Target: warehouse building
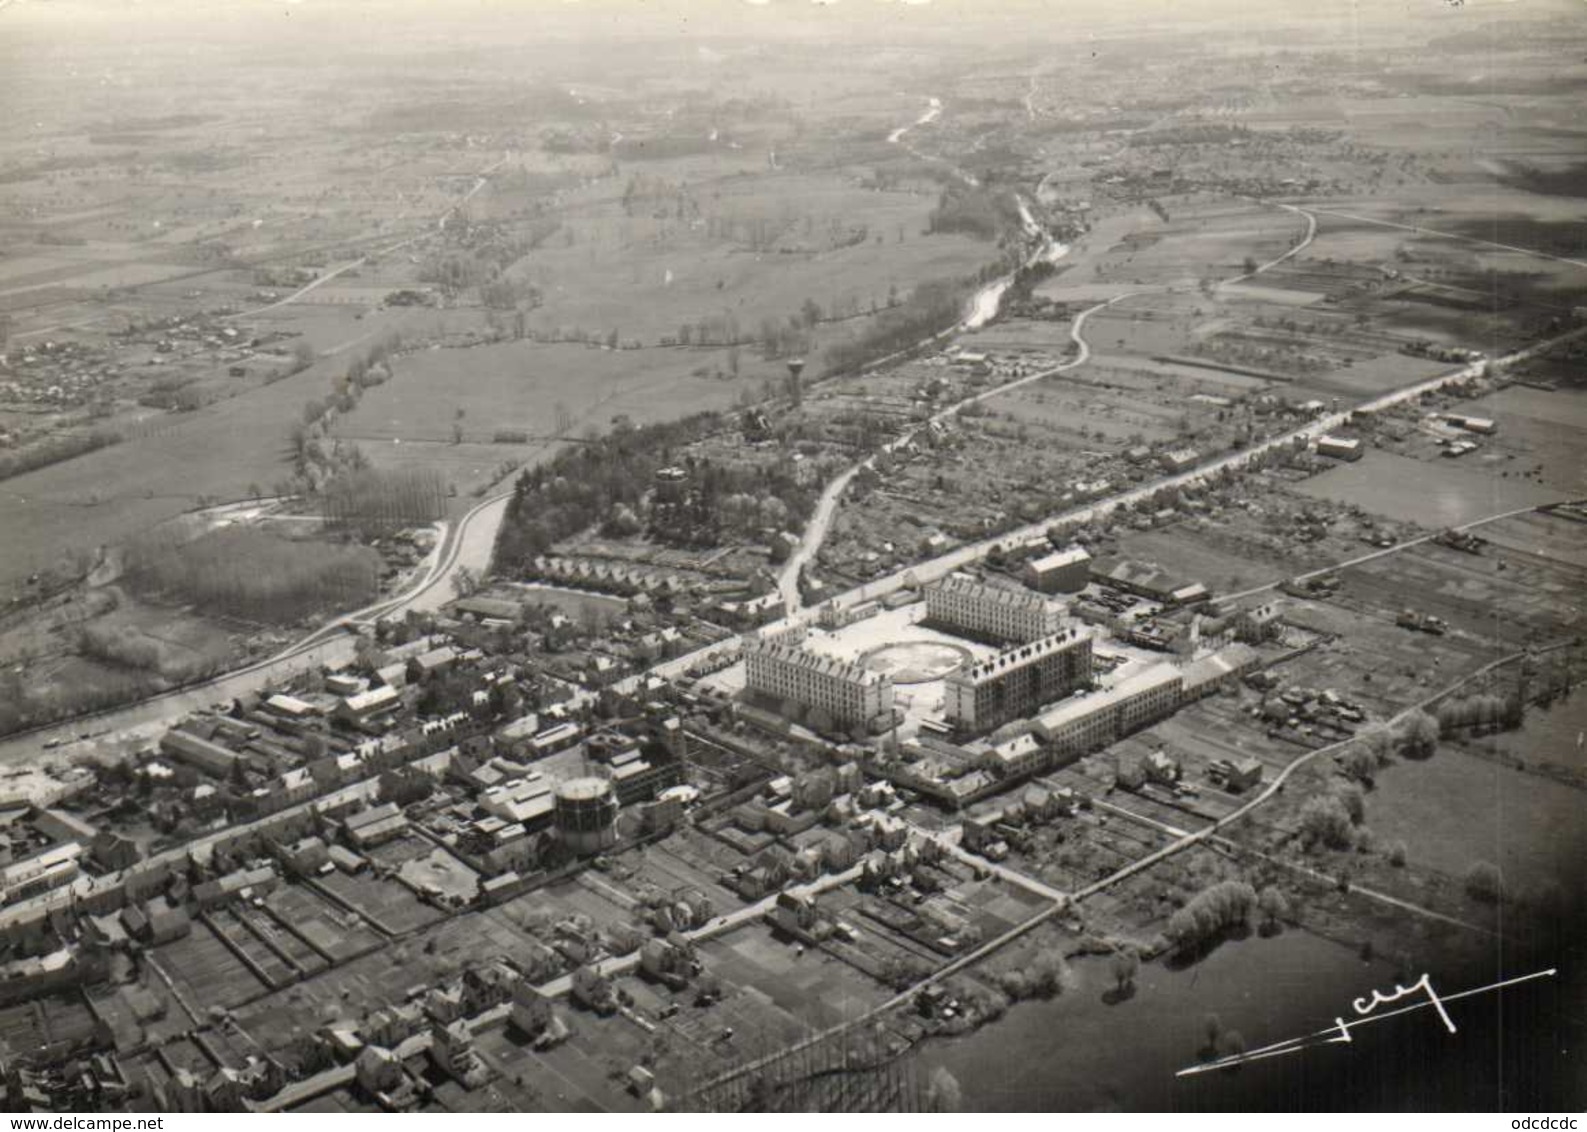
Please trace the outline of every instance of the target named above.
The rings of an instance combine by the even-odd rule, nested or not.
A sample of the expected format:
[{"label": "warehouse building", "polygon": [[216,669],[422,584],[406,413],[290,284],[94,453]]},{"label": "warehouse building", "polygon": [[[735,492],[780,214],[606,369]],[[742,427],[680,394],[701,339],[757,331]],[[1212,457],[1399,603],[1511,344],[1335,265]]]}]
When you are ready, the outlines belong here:
[{"label": "warehouse building", "polygon": [[1316,443],[1316,450],[1319,455],[1346,461],[1354,461],[1361,458],[1365,447],[1360,439],[1326,435],[1319,438]]},{"label": "warehouse building", "polygon": [[1023,574],[1025,585],[1044,594],[1081,592],[1088,583],[1091,557],[1083,547],[1071,547],[1035,558],[1026,563]]},{"label": "warehouse building", "polygon": [[162,753],[174,760],[196,768],[214,777],[223,778],[228,776],[241,757],[237,752],[205,738],[182,729],[171,729],[161,738],[159,746]]},{"label": "warehouse building", "polygon": [[1090,568],[1090,576],[1095,582],[1165,605],[1187,605],[1207,600],[1210,595],[1202,583],[1188,583],[1155,564],[1126,559],[1095,561]]}]

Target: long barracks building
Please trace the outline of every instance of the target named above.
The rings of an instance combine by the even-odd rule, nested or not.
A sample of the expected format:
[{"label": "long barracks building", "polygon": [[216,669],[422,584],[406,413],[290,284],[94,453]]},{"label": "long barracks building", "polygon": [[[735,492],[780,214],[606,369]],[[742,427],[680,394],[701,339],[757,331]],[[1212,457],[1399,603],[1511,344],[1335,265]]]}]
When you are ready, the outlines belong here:
[{"label": "long barracks building", "polygon": [[930,623],[978,637],[1021,643],[1036,641],[1057,633],[1062,628],[1064,607],[1060,604],[1032,591],[988,585],[963,574],[953,574],[926,591],[927,616]]},{"label": "long barracks building", "polygon": [[751,635],[745,641],[746,683],[750,691],[781,700],[790,700],[809,710],[823,710],[840,726],[876,729],[891,721],[894,701],[892,678],[858,665],[818,654],[802,647],[798,637],[763,638]]},{"label": "long barracks building", "polygon": [[1090,684],[1092,673],[1092,632],[1089,628],[1071,627],[1054,634],[1010,648],[989,659],[960,668],[945,680],[945,717],[962,732],[980,735],[1012,720],[1024,718],[1079,688]]}]

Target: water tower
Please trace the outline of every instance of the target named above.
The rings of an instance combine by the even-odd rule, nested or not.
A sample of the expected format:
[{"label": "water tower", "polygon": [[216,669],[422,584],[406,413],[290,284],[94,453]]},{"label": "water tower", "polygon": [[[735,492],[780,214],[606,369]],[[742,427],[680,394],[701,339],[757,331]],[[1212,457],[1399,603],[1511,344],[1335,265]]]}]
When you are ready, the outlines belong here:
[{"label": "water tower", "polygon": [[787,361],[787,366],[790,374],[789,389],[790,398],[796,407],[802,401],[802,388],[800,377],[805,365],[804,358],[792,358]]},{"label": "water tower", "polygon": [[582,855],[595,854],[611,847],[617,840],[616,822],[619,808],[610,782],[603,778],[591,776],[568,780],[557,787],[554,802],[554,816],[557,833],[573,852]]}]

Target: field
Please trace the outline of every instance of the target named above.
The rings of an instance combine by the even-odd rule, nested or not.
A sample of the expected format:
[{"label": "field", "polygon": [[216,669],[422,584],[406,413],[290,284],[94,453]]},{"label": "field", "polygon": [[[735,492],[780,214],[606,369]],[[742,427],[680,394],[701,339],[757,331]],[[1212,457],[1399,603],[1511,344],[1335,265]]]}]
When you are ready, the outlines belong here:
[{"label": "field", "polygon": [[1487,451],[1505,456],[1512,476],[1533,470],[1536,482],[1558,492],[1561,498],[1587,498],[1587,470],[1583,470],[1580,452],[1587,426],[1587,402],[1578,391],[1560,390],[1548,392],[1522,386],[1513,386],[1469,403],[1470,414],[1494,419],[1499,432],[1487,445]]},{"label": "field", "polygon": [[395,880],[362,876],[351,876],[338,872],[320,879],[317,883],[325,892],[356,911],[384,934],[400,934],[432,923],[441,918],[441,912],[421,902],[406,886]]},{"label": "field", "polygon": [[1299,489],[1307,495],[1356,505],[1388,517],[1432,527],[1456,526],[1492,515],[1561,500],[1561,493],[1519,479],[1498,477],[1477,466],[1452,459],[1424,461],[1372,450],[1359,460],[1338,465],[1307,481]]},{"label": "field", "polygon": [[[555,984],[587,961],[635,964],[634,941],[691,920],[704,972],[676,986],[623,967],[616,1013],[557,1002],[573,1033],[548,1050],[493,1022],[476,1036],[489,1081],[474,1090],[411,1058],[426,1111],[641,1111],[652,1103],[625,1075],[647,1065],[669,1104],[689,1108],[688,1087],[871,1011],[917,978],[1048,908],[1058,915],[944,985],[965,1006],[939,1016],[912,997],[830,1045],[888,1056],[876,1077],[951,1069],[970,1109],[1572,1108],[1581,1090],[1541,1084],[1580,1045],[1580,995],[1504,996],[1502,1020],[1460,998],[1460,1041],[1414,1015],[1305,1054],[1187,1078],[1213,1013],[1250,1048],[1326,1025],[1356,997],[1425,969],[1453,989],[1462,959],[1491,981],[1544,939],[1565,972],[1582,935],[1560,907],[1580,889],[1583,698],[1556,685],[1583,672],[1587,525],[1532,508],[1586,494],[1581,337],[1537,361],[1348,422],[1368,451],[1350,464],[1285,444],[1240,473],[1195,471],[1378,395],[1584,327],[1587,32],[1555,3],[1309,6],[1141,13],[1103,4],[1047,29],[1018,6],[661,2],[607,20],[590,6],[354,4],[222,5],[200,21],[171,0],[0,3],[0,474],[0,535],[0,709],[55,704],[50,761],[153,749],[177,712],[254,692],[264,676],[234,676],[92,723],[79,710],[281,648],[336,606],[362,604],[437,565],[425,608],[442,611],[460,518],[535,463],[585,451],[512,518],[503,562],[562,556],[540,580],[612,590],[603,596],[486,577],[486,592],[545,601],[590,633],[452,623],[469,680],[512,675],[554,699],[599,651],[628,673],[746,625],[792,555],[807,604],[929,558],[1085,511],[1052,538],[1205,583],[1214,602],[1149,614],[1196,637],[1237,630],[1226,606],[1279,601],[1281,628],[1256,648],[1261,670],[1044,776],[1078,795],[1072,813],[1002,817],[1010,851],[995,870],[918,839],[965,817],[908,792],[892,810],[911,825],[921,859],[818,896],[841,931],[800,942],[772,929],[744,895],[823,834],[775,835],[760,802],[710,798],[671,836],[614,850],[496,907],[475,906],[480,877],[442,839],[467,807],[368,851],[363,873],[332,871],[194,917],[191,935],[109,962],[109,981],[0,1010],[1,1054],[110,1031],[138,1083],[275,1058],[293,1077],[317,1067],[316,1037],[504,958]],[[316,534],[336,477],[366,464],[430,474],[451,540],[430,558],[412,532],[363,554],[361,575],[276,618],[264,601],[208,607],[192,573],[139,582],[133,538],[233,522]],[[919,628],[913,604],[810,639],[813,649],[892,672],[914,719],[939,712],[943,673],[985,650]],[[762,735],[740,714],[679,696],[699,753],[694,781],[749,782],[860,754]],[[910,1107],[831,1063],[789,1088],[760,1066],[704,1099],[737,1110]],[[1231,879],[1285,894],[1290,912],[1174,950],[1197,893]],[[1430,758],[1372,749],[1373,729],[1425,700],[1447,724]],[[626,453],[599,433],[719,412],[721,431]],[[1219,763],[1250,757],[1285,784],[1238,821],[1193,839],[1254,796],[1225,789]],[[175,787],[117,828],[171,845],[210,819],[162,808]],[[501,504],[472,518],[456,560],[487,574]],[[823,542],[799,536],[823,487],[856,465]],[[1515,691],[1556,697],[1511,732],[1478,733]],[[1011,1006],[1037,984],[1023,966],[1061,954],[1071,963],[1060,994]],[[1099,668],[1128,672],[1173,655],[1099,639]],[[1493,417],[1498,431],[1451,459],[1452,412]],[[1463,875],[1480,858],[1503,870],[1505,900],[1470,897]],[[1091,588],[1087,618],[1121,624],[1145,608]],[[1026,549],[1002,545],[968,568],[1011,583]],[[1132,989],[1118,984],[1107,949],[1128,943],[1147,954]],[[1177,783],[1121,774],[1157,751],[1179,761]],[[347,1086],[301,1107],[370,1112],[370,1096]],[[1074,902],[1053,903],[1173,845],[1175,853]],[[80,812],[115,823],[121,792],[87,790]],[[837,377],[885,337],[905,360]],[[264,671],[351,657],[352,635]],[[1397,1086],[1392,1071],[1432,1067],[1448,1090]],[[1463,547],[1441,530],[1514,510]],[[468,701],[464,685],[443,677],[422,702]],[[7,743],[7,759],[41,759],[43,735]],[[540,767],[589,771],[576,747]],[[926,338],[972,309],[976,330]],[[258,573],[286,570],[238,539]],[[734,691],[741,663],[705,679]]]},{"label": "field", "polygon": [[[1410,862],[1461,880],[1471,866],[1482,860],[1497,865],[1511,894],[1526,897],[1549,885],[1563,890],[1571,884],[1572,865],[1587,841],[1580,822],[1581,790],[1532,774],[1523,773],[1446,743],[1427,761],[1405,761],[1380,776],[1370,798],[1369,828],[1390,843],[1404,841]],[[1488,743],[1475,739],[1479,749]]]},{"label": "field", "polygon": [[[714,111],[671,88],[672,66],[645,56],[635,71],[647,94],[609,89],[574,100],[556,84],[522,89],[516,66],[472,72],[470,95],[443,108],[397,98],[377,72],[270,93],[268,62],[227,63],[227,95],[203,98],[202,112],[173,112],[149,81],[68,106],[30,82],[27,100],[53,148],[41,159],[22,135],[0,134],[0,169],[17,210],[0,223],[11,252],[0,265],[0,302],[12,346],[31,351],[61,344],[88,351],[86,363],[41,356],[51,376],[24,380],[22,411],[4,422],[58,429],[100,419],[125,439],[111,448],[10,480],[0,504],[0,584],[14,583],[72,549],[93,551],[213,498],[231,499],[292,481],[287,440],[301,413],[363,349],[395,334],[415,348],[392,387],[336,430],[369,442],[376,462],[440,467],[465,497],[507,461],[538,458],[540,445],[492,444],[498,430],[538,435],[606,427],[617,413],[643,420],[754,397],[785,373],[781,359],[761,357],[762,324],[798,325],[812,354],[924,280],[964,277],[997,257],[990,242],[923,232],[936,195],[932,180],[895,172],[880,180],[864,147],[847,153],[845,127],[803,134],[805,121],[766,92],[803,70],[802,60],[735,73]],[[605,151],[556,143],[599,122],[617,123],[639,146]],[[644,350],[611,352],[545,341],[577,335],[604,342],[611,331]],[[709,326],[714,346],[662,350],[684,325]],[[823,92],[833,106],[887,82],[857,77]],[[56,373],[76,412],[38,417]],[[86,67],[120,52],[97,35],[76,44]],[[710,120],[728,137],[703,146],[673,133]],[[457,130],[494,133],[485,152],[456,153]],[[497,274],[515,289],[516,310],[478,289]],[[487,350],[466,348],[513,329],[534,339]],[[467,294],[453,294],[443,267],[450,260],[468,274]],[[148,408],[150,390],[178,392],[181,409]],[[671,102],[677,125],[656,120],[651,94]],[[790,165],[766,154],[785,145],[811,151]],[[297,348],[320,360],[285,378]],[[456,409],[466,410],[461,444],[451,444]],[[404,291],[424,294],[418,306],[387,302]],[[53,34],[48,16],[22,38]],[[272,159],[285,145],[296,155],[290,167]],[[746,343],[728,358],[727,336]],[[460,215],[472,230],[442,224]]]},{"label": "field", "polygon": [[[513,273],[541,287],[547,299],[531,320],[541,335],[565,326],[620,331],[620,337],[652,345],[685,325],[729,314],[749,335],[757,335],[762,317],[784,322],[810,299],[838,317],[886,306],[890,289],[903,292],[919,280],[969,275],[993,257],[989,248],[968,236],[922,234],[933,200],[928,192],[868,190],[844,175],[767,171],[752,160],[713,157],[650,163],[630,174],[628,184],[640,189],[626,213],[609,183],[566,198],[566,228]],[[683,224],[671,215],[681,206],[692,218]]]},{"label": "field", "polygon": [[682,405],[693,411],[730,408],[744,391],[757,388],[749,368],[740,379],[692,375],[703,366],[721,366],[713,351],[698,353],[689,349],[617,351],[571,344],[542,344],[524,341],[474,347],[465,352],[425,351],[396,360],[393,379],[366,394],[355,411],[338,420],[337,436],[362,444],[377,463],[411,457],[393,449],[419,444],[416,460],[444,457],[458,427],[466,454],[493,464],[512,457],[523,458],[527,445],[491,443],[497,433],[522,433],[538,441],[561,435],[579,437],[592,428],[604,433],[614,416],[627,415],[636,425],[675,416]]},{"label": "field", "polygon": [[186,1002],[204,1008],[211,1004],[234,1007],[258,997],[269,988],[234,955],[214,932],[200,922],[193,922],[191,934],[155,949],[154,958]]}]

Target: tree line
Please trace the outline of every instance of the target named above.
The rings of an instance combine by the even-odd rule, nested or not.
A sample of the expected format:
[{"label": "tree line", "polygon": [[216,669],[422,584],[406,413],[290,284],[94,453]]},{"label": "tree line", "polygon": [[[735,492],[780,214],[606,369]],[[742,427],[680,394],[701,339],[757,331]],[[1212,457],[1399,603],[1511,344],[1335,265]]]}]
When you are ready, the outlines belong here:
[{"label": "tree line", "polygon": [[1010,193],[989,191],[982,188],[972,188],[955,183],[941,191],[937,204],[928,217],[927,229],[930,234],[957,233],[988,241],[996,241],[1003,232],[1018,229],[1021,223],[1016,201]]},{"label": "tree line", "polygon": [[5,479],[70,459],[120,442],[122,438],[119,433],[109,430],[97,429],[89,432],[55,436],[17,452],[0,453],[0,479]]},{"label": "tree line", "polygon": [[854,372],[884,357],[907,350],[955,325],[962,318],[965,305],[980,280],[937,280],[920,284],[897,306],[883,312],[873,321],[848,339],[830,344],[821,353],[821,368],[824,375]]}]

